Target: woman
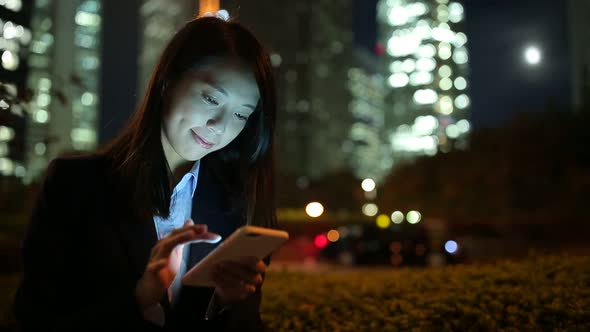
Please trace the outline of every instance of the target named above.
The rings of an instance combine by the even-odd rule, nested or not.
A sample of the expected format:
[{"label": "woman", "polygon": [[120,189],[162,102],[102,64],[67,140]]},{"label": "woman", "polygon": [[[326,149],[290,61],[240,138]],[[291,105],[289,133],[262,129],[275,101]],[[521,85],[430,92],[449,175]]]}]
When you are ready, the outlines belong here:
[{"label": "woman", "polygon": [[274,87],[268,55],[254,36],[240,25],[214,17],[202,17],[187,23],[170,41],[154,71],[141,105],[121,134],[108,145],[94,155],[56,159],[51,163],[23,244],[23,279],[16,296],[16,312],[19,325],[23,330],[103,330],[107,328],[126,327],[134,330],[247,330],[258,331],[263,329],[259,311],[262,283],[269,256],[264,261],[251,257],[218,265],[212,275],[216,288],[182,286],[179,277],[214,248],[216,243],[246,223],[277,228],[273,200],[273,135],[276,105]]}]

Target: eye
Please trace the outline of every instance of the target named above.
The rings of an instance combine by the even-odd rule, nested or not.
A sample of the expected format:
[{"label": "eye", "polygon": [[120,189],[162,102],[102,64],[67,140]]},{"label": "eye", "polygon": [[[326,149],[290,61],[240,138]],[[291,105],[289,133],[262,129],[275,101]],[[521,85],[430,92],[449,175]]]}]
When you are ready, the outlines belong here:
[{"label": "eye", "polygon": [[202,93],[202,98],[207,104],[215,106],[218,106],[219,104],[216,99],[209,95],[205,93]]},{"label": "eye", "polygon": [[239,113],[234,113],[234,114],[239,120],[246,121],[248,120],[248,116],[245,116]]}]

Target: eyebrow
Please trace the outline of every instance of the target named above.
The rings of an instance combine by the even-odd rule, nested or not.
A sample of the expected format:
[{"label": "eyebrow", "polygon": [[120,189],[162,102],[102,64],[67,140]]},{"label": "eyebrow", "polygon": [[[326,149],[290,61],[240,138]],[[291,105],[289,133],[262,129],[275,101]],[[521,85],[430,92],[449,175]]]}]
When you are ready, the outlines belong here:
[{"label": "eyebrow", "polygon": [[[213,82],[209,80],[206,83],[223,94],[227,97],[229,96],[228,92],[220,86],[214,82]],[[250,104],[244,104],[241,106],[247,107],[252,109],[252,111],[255,111],[255,106],[254,106]]]}]

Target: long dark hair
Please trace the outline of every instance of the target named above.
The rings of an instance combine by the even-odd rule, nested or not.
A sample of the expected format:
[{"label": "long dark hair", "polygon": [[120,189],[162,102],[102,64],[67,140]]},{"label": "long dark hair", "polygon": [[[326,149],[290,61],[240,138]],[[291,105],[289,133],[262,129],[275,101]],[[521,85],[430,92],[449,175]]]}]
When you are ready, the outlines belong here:
[{"label": "long dark hair", "polygon": [[139,217],[158,215],[168,218],[172,187],[172,174],[165,157],[161,141],[161,131],[166,95],[180,78],[198,62],[212,56],[218,56],[238,60],[251,68],[255,76],[260,94],[260,99],[253,114],[249,118],[243,131],[227,146],[206,156],[201,162],[213,169],[233,202],[241,202],[242,212],[248,224],[276,228],[274,193],[274,160],[273,142],[276,111],[276,93],[268,54],[254,35],[240,24],[211,17],[204,17],[191,20],[176,33],[165,49],[151,76],[145,95],[138,109],[118,137],[100,151],[112,159],[117,178],[122,180],[132,196],[134,207]]}]

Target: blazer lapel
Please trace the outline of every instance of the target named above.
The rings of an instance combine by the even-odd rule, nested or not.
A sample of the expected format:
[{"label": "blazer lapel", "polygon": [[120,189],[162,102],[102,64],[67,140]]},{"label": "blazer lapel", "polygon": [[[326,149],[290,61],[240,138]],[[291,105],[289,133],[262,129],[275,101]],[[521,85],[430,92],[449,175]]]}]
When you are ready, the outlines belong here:
[{"label": "blazer lapel", "polygon": [[130,196],[123,194],[121,189],[111,183],[111,188],[106,192],[117,193],[111,196],[112,201],[111,203],[114,207],[114,213],[112,217],[115,222],[115,227],[118,228],[122,245],[127,253],[127,259],[136,279],[138,279],[142,276],[149,259],[151,250],[157,241],[157,236],[153,219],[149,218],[139,219],[133,212],[130,207],[132,206]]},{"label": "blazer lapel", "polygon": [[157,241],[157,236],[153,220],[139,220],[136,218],[122,220],[118,223],[122,237],[122,241],[127,250],[129,262],[136,274],[137,279],[139,279],[143,273],[149,260],[151,250]]}]

